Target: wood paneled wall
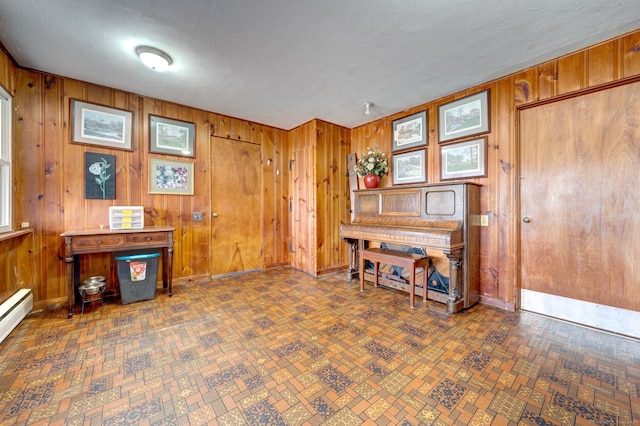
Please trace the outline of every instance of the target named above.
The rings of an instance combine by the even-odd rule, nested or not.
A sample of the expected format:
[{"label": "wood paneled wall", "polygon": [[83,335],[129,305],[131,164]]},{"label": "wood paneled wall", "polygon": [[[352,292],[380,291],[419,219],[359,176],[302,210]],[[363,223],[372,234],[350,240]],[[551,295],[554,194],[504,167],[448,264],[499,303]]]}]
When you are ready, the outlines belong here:
[{"label": "wood paneled wall", "polygon": [[[95,228],[102,224],[108,227],[108,207],[112,205],[142,205],[145,209],[145,225],[170,225],[175,227],[174,268],[174,282],[178,284],[208,278],[210,274],[211,236],[210,232],[211,200],[210,156],[212,136],[260,144],[262,157],[272,161],[262,161],[263,173],[262,217],[264,222],[264,237],[262,247],[262,264],[264,268],[289,264],[288,242],[287,177],[288,153],[286,131],[193,108],[74,80],[17,68],[14,88],[14,148],[16,201],[14,216],[15,222],[29,221],[35,229],[35,250],[31,250],[31,238],[23,236],[2,244],[10,253],[1,269],[12,276],[0,285],[0,294],[9,294],[26,283],[35,281],[34,294],[36,307],[65,302],[66,288],[61,233],[69,229]],[[196,125],[196,159],[180,159],[193,162],[195,195],[187,196],[148,194],[149,158],[177,158],[149,153],[149,114],[192,122]],[[70,143],[70,102],[71,98],[133,111],[133,152]],[[83,168],[85,151],[116,155],[116,200],[84,199]],[[105,275],[114,283],[117,273],[109,254],[82,257],[81,276],[96,274]],[[0,76],[12,76],[14,64],[2,55]],[[192,222],[193,211],[204,212],[204,222]],[[20,271],[15,273],[13,263],[19,265]],[[35,264],[35,280],[30,272]]]},{"label": "wood paneled wall", "polygon": [[[517,200],[517,155],[516,106],[575,92],[640,74],[640,30],[577,52],[466,90],[412,108],[353,129],[351,135],[352,152],[361,153],[369,146],[377,146],[391,155],[393,120],[424,110],[428,111],[429,144],[427,150],[427,179],[429,183],[439,182],[440,170],[437,112],[438,106],[474,93],[490,89],[491,132],[488,136],[488,177],[469,180],[482,184],[481,197],[481,212],[489,216],[489,226],[481,228],[481,294],[484,302],[508,309],[516,309],[518,302],[518,234],[519,216]],[[391,186],[391,176],[384,176],[382,186]]]},{"label": "wood paneled wall", "polygon": [[[31,236],[0,242],[0,249],[9,253],[0,265],[4,282],[0,283],[0,296],[30,281],[35,282],[34,292],[39,306],[64,300],[66,292],[59,234],[66,229],[95,225],[107,221],[107,206],[114,204],[144,205],[149,223],[172,224],[177,228],[174,276],[177,282],[199,279],[208,276],[208,255],[203,254],[210,244],[209,226],[210,216],[208,165],[211,136],[261,143],[263,157],[263,267],[287,265],[290,261],[289,241],[295,251],[291,256],[292,266],[315,274],[343,267],[347,264],[346,246],[338,237],[339,222],[349,220],[348,189],[346,154],[350,152],[362,153],[368,146],[377,146],[390,155],[392,120],[428,109],[429,145],[427,149],[427,181],[439,182],[440,165],[437,135],[437,106],[486,89],[491,92],[491,132],[488,136],[488,177],[472,180],[482,184],[481,209],[489,218],[489,226],[481,229],[481,289],[483,301],[509,309],[517,308],[518,270],[518,244],[516,107],[640,74],[640,30],[575,53],[415,107],[350,130],[316,119],[288,132],[274,128],[116,90],[17,68],[5,52],[0,52],[0,83],[15,95],[16,223],[27,220],[35,227],[35,254],[31,247]],[[196,195],[192,197],[149,195],[147,190],[148,118],[149,113],[195,122],[197,130]],[[134,152],[106,150],[69,143],[69,101],[71,97],[134,111]],[[117,200],[84,200],[81,185],[83,153],[87,150],[117,155]],[[109,259],[94,255],[81,267],[114,275]],[[205,211],[205,223],[194,224],[189,216],[193,210]],[[391,186],[391,176],[384,176],[382,186]],[[24,277],[24,283],[15,282],[15,276]],[[35,260],[35,279],[30,275]],[[289,158],[295,159],[290,172]]]},{"label": "wood paneled wall", "polygon": [[347,155],[350,151],[349,138],[351,130],[320,120],[313,120],[289,131],[292,164],[291,169],[291,194],[292,266],[314,275],[331,272],[345,267],[348,261],[347,245],[339,238],[339,225],[350,220],[348,200],[349,196]]},{"label": "wood paneled wall", "polygon": [[[5,238],[7,237],[0,238],[0,301],[5,300],[13,294],[17,288],[32,288],[35,281],[33,273],[32,255],[35,249],[35,241],[32,234],[25,234],[17,237]],[[18,69],[7,53],[6,53],[0,45],[0,85],[9,93],[15,96],[15,87]],[[14,143],[14,150],[17,149],[17,143]]]},{"label": "wood paneled wall", "polygon": [[320,273],[328,273],[343,268],[348,262],[349,257],[347,246],[339,237],[339,228],[341,223],[350,222],[349,202],[350,194],[348,176],[347,156],[350,151],[350,130],[321,120],[316,120],[316,188],[317,192],[316,205],[319,213],[316,217],[318,234],[316,245],[318,251],[316,269]]}]

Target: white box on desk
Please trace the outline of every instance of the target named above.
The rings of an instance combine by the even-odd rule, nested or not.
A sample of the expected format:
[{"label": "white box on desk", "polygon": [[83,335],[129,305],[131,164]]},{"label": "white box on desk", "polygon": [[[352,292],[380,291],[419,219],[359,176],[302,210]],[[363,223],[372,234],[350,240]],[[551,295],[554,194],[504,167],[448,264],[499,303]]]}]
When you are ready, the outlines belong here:
[{"label": "white box on desk", "polygon": [[109,225],[111,230],[134,229],[143,229],[144,225],[144,210],[142,206],[111,206],[109,209]]}]

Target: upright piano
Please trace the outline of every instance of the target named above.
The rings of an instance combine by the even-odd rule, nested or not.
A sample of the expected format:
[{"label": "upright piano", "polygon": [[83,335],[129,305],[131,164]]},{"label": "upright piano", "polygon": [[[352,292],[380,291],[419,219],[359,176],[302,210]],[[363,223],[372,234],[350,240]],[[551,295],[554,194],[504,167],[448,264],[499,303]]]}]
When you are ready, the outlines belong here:
[{"label": "upright piano", "polygon": [[[358,252],[372,243],[392,243],[424,248],[429,256],[433,253],[446,256],[449,262],[449,285],[446,294],[429,289],[415,288],[416,294],[422,295],[424,290],[428,292],[427,298],[447,304],[448,313],[456,313],[471,306],[479,300],[480,185],[464,182],[355,190],[352,211],[352,222],[341,224],[340,237],[350,244],[351,252],[348,279],[352,279],[365,271],[358,271]],[[394,289],[400,287],[389,282]]]}]

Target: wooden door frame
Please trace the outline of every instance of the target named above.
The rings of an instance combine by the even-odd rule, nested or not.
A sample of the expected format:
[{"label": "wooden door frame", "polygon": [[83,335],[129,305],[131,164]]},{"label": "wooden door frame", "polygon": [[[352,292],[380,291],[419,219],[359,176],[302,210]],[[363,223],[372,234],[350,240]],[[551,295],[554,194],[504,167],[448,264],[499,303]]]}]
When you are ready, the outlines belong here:
[{"label": "wooden door frame", "polygon": [[506,240],[508,247],[515,247],[514,254],[508,257],[506,268],[508,281],[514,282],[515,289],[514,298],[514,310],[521,310],[522,276],[521,271],[521,219],[522,215],[521,206],[520,182],[521,178],[521,165],[520,158],[522,145],[520,123],[521,111],[565,100],[638,82],[640,81],[640,74],[618,80],[570,92],[542,100],[516,106],[515,125],[515,135],[516,143],[511,155],[510,162],[515,172],[509,182],[509,193],[514,195],[513,200],[508,209],[511,219],[507,224],[507,232],[509,236]]}]

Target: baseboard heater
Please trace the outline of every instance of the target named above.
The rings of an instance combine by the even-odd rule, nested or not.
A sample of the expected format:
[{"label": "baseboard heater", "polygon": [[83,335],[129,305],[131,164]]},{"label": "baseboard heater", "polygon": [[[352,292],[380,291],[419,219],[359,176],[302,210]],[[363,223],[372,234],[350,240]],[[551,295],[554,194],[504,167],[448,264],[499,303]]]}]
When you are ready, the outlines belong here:
[{"label": "baseboard heater", "polygon": [[23,320],[26,315],[30,313],[33,308],[33,297],[31,289],[20,289],[8,299],[0,304],[0,343],[4,341],[5,339],[18,324]]}]

